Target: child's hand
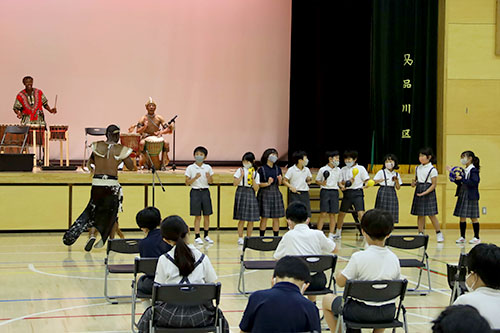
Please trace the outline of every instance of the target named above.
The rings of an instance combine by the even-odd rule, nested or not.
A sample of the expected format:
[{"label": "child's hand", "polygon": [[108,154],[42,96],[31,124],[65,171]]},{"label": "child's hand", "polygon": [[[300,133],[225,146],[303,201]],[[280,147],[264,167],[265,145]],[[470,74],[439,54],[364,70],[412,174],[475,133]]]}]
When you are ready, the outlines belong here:
[{"label": "child's hand", "polygon": [[416,180],[414,179],[412,179],[411,186],[414,187],[416,186]]},{"label": "child's hand", "polygon": [[195,177],[195,179],[197,179],[201,177],[201,173],[197,173]]},{"label": "child's hand", "polygon": [[206,172],[205,175],[207,179],[210,178],[210,173],[208,172]]},{"label": "child's hand", "polygon": [[452,168],[451,167],[447,165],[446,168],[447,171],[450,172]]},{"label": "child's hand", "polygon": [[268,184],[271,185],[274,181],[275,180],[271,177],[269,177],[268,180]]},{"label": "child's hand", "polygon": [[277,176],[278,183],[281,183],[282,180],[282,176],[280,175]]},{"label": "child's hand", "polygon": [[459,175],[457,175],[456,178],[456,180],[462,180],[462,177]]},{"label": "child's hand", "polygon": [[297,189],[295,187],[291,186],[290,189],[291,192],[296,193],[297,193]]},{"label": "child's hand", "polygon": [[421,197],[425,195],[423,191],[422,193],[417,193],[416,196]]},{"label": "child's hand", "polygon": [[392,177],[392,181],[396,182],[398,179],[397,175],[396,175]]}]

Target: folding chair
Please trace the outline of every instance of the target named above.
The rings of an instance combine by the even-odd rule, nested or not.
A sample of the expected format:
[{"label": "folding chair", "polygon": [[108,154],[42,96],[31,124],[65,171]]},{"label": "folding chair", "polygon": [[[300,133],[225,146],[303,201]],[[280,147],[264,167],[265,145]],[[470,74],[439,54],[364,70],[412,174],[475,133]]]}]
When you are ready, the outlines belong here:
[{"label": "folding chair", "polygon": [[[311,273],[315,273],[322,272],[326,271],[330,269],[331,271],[328,280],[327,284],[323,290],[315,291],[310,291],[306,290],[303,295],[311,295],[315,296],[320,295],[324,295],[332,293],[337,293],[335,282],[334,273],[337,261],[337,255],[304,255],[302,256],[296,256],[303,259],[308,266]],[[333,292],[331,289],[333,283]]]},{"label": "folding chair", "polygon": [[134,264],[110,264],[109,256],[111,252],[126,254],[130,254],[139,253],[139,243],[142,239],[112,239],[107,242],[106,258],[104,260],[105,267],[104,288],[104,295],[107,301],[113,304],[118,304],[117,299],[126,298],[130,298],[130,295],[116,296],[108,296],[108,274],[130,274],[134,273]]},{"label": "folding chair", "polygon": [[[344,332],[347,328],[354,329],[362,329],[393,328],[393,333],[398,328],[403,328],[405,332],[408,332],[406,314],[406,310],[402,303],[404,299],[408,281],[406,279],[402,280],[361,281],[348,280],[344,289],[341,308],[339,318],[337,322],[336,333],[342,327]],[[348,321],[343,318],[343,309],[348,298],[353,298],[360,301],[377,302],[384,302],[395,299],[399,296],[399,303],[396,309],[395,317],[391,322],[383,323],[365,323]],[[403,322],[399,321],[399,317],[401,310],[403,313]]]},{"label": "folding chair", "polygon": [[467,254],[461,253],[459,259],[458,265],[447,264],[447,277],[448,283],[452,291],[449,304],[452,305],[457,298],[461,295],[467,292],[467,288],[465,284],[466,276],[466,268],[465,261],[466,263]]},{"label": "folding chair", "polygon": [[106,128],[97,128],[91,127],[93,128],[85,128],[85,139],[84,154],[83,165],[84,169],[86,167],[87,157],[87,151],[91,146],[91,144],[88,144],[88,135],[93,136],[105,136],[106,134]]},{"label": "folding chair", "polygon": [[240,257],[240,265],[241,263],[238,285],[238,291],[242,294],[247,295],[251,293],[246,291],[245,286],[244,274],[245,270],[273,270],[277,261],[273,259],[271,260],[245,260],[245,252],[247,248],[252,250],[261,251],[275,251],[278,245],[281,240],[281,237],[265,237],[245,237],[243,247],[242,253]]},{"label": "folding chair", "polygon": [[153,294],[146,294],[138,290],[138,274],[144,274],[149,276],[153,276],[155,275],[158,258],[142,258],[136,257],[134,261],[134,268],[133,275],[134,273],[134,278],[132,282],[132,299],[131,322],[131,326],[132,332],[136,332],[137,324],[135,320],[135,316],[136,306],[137,299],[151,299]]},{"label": "folding chair", "polygon": [[[21,154],[25,151],[26,145],[27,140],[30,128],[29,126],[6,126],[5,130],[0,143],[0,147],[2,154],[4,151],[3,147],[4,148],[9,147],[21,147],[20,152]],[[5,141],[7,134],[23,135],[24,133],[24,137],[22,145],[14,144],[9,143],[9,144],[5,143]]]},{"label": "folding chair", "polygon": [[[222,319],[219,315],[219,307],[221,291],[221,282],[214,284],[187,284],[165,285],[160,285],[154,284],[153,289],[152,302],[153,306],[151,307],[152,311],[149,325],[151,333],[182,332],[190,333],[191,332],[220,332],[222,327]],[[156,312],[155,305],[159,302],[165,302],[169,304],[181,306],[188,306],[199,305],[209,303],[213,304],[215,300],[215,317],[214,324],[210,326],[198,328],[169,328],[156,326]]]},{"label": "folding chair", "polygon": [[[422,259],[399,259],[401,268],[419,268],[419,275],[418,280],[414,289],[408,289],[409,292],[413,292],[422,295],[426,295],[432,291],[430,276],[430,266],[429,268],[427,249],[429,239],[429,235],[391,235],[385,242],[386,246],[392,247],[400,249],[413,250],[423,248]],[[420,285],[423,268],[427,271],[428,287],[428,292],[419,292],[417,291]]]}]

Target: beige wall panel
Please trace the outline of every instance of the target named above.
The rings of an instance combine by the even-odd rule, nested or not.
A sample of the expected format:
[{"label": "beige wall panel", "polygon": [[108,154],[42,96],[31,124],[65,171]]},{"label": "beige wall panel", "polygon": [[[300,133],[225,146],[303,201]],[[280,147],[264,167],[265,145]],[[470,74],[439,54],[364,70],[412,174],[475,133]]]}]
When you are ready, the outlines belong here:
[{"label": "beige wall panel", "polygon": [[500,80],[448,80],[447,93],[447,116],[446,130],[447,134],[463,134],[500,135],[500,114],[499,110],[500,100]]},{"label": "beige wall panel", "polygon": [[500,79],[500,57],[495,55],[495,24],[485,25],[462,24],[460,25],[448,24],[448,79]]},{"label": "beige wall panel", "polygon": [[[479,221],[483,224],[498,224],[500,220],[500,207],[498,204],[498,199],[500,196],[500,190],[490,190],[480,189],[480,199],[479,203],[480,213]],[[446,207],[447,225],[452,224],[458,224],[459,218],[454,216],[453,215],[454,210],[456,202],[455,192],[455,188],[449,187],[446,192],[448,205]],[[485,215],[482,214],[482,207],[487,207],[487,214]],[[468,218],[467,220],[468,224],[470,221]]]},{"label": "beige wall panel", "polygon": [[67,229],[68,225],[68,187],[64,186],[0,186],[0,209],[2,213],[0,220],[0,230],[34,230]]},{"label": "beige wall panel", "polygon": [[448,0],[446,3],[448,14],[447,12],[448,23],[483,23],[495,24],[495,18],[496,0]]},{"label": "beige wall panel", "polygon": [[123,186],[123,193],[124,197],[123,206],[123,212],[118,214],[120,228],[138,228],[135,219],[137,212],[144,208],[144,186]]}]

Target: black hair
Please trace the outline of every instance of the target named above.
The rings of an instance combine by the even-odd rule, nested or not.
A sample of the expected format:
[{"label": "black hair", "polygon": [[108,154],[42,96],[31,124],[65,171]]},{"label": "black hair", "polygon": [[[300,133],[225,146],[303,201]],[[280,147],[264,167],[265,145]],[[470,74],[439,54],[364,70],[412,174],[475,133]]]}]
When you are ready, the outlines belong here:
[{"label": "black hair", "polygon": [[278,151],[274,148],[267,148],[263,153],[261,159],[261,163],[262,165],[266,165],[268,160],[269,155],[274,154],[278,155]]},{"label": "black hair", "polygon": [[308,216],[308,212],[307,208],[305,204],[299,201],[295,201],[291,203],[287,206],[286,213],[286,219],[288,219],[295,223],[303,223],[307,220]]},{"label": "black hair", "polygon": [[245,160],[252,163],[253,167],[255,164],[255,155],[251,152],[247,152],[243,155],[242,160],[242,161],[246,161]]},{"label": "black hair", "polygon": [[299,160],[305,158],[303,157],[308,155],[307,154],[305,151],[299,150],[300,151],[295,151],[292,155],[292,160],[291,160],[293,165],[297,164]]},{"label": "black hair", "polygon": [[495,289],[500,289],[500,248],[494,244],[488,244],[485,243],[474,246],[467,255],[466,265],[469,271],[473,271],[479,276],[486,286]]},{"label": "black hair", "polygon": [[329,162],[329,158],[332,157],[332,158],[336,156],[339,156],[339,152],[336,150],[332,151],[329,151],[325,152],[325,156],[327,160],[327,162]]},{"label": "black hair", "polygon": [[489,324],[485,318],[481,316],[477,309],[469,305],[454,305],[448,307],[440,313],[438,317],[433,321],[432,332],[435,333],[479,333],[492,332]]},{"label": "black hair", "polygon": [[33,80],[33,77],[29,76],[24,76],[26,77],[23,77],[22,81],[23,85],[25,81],[26,80],[30,79]]},{"label": "black hair", "polygon": [[292,278],[299,281],[310,282],[311,277],[309,268],[304,259],[298,257],[292,256],[285,256],[277,261],[274,270],[273,277],[282,278]]},{"label": "black hair", "polygon": [[361,228],[374,240],[382,240],[392,232],[394,228],[394,223],[393,216],[388,212],[384,210],[380,209],[369,209],[363,216],[361,220]]},{"label": "black hair", "polygon": [[479,171],[480,167],[480,161],[479,157],[478,157],[473,153],[475,152],[469,151],[465,151],[460,155],[462,156],[471,157],[472,159],[472,163]]},{"label": "black hair", "polygon": [[428,147],[424,147],[426,148],[422,148],[419,150],[419,154],[425,155],[429,159],[430,163],[434,164],[435,162],[435,156],[432,148]]},{"label": "black hair", "polygon": [[186,277],[193,272],[195,260],[194,256],[186,241],[186,237],[189,231],[189,229],[187,225],[181,217],[176,215],[172,215],[163,220],[161,226],[161,234],[164,239],[174,241],[176,242],[174,257],[175,264],[179,270],[179,272],[182,277]]},{"label": "black hair", "polygon": [[146,207],[137,213],[136,217],[136,221],[137,225],[141,228],[146,228],[150,230],[153,230],[159,226],[161,222],[161,214],[159,210],[155,207]]},{"label": "black hair", "polygon": [[345,150],[343,154],[343,158],[345,159],[349,158],[356,159],[358,158],[358,151],[354,150]]},{"label": "black hair", "polygon": [[109,139],[114,139],[112,140],[118,142],[120,138],[120,130],[119,126],[112,124],[113,125],[109,125],[106,129],[106,138]]},{"label": "black hair", "polygon": [[193,156],[198,152],[200,152],[204,154],[206,158],[208,154],[208,150],[204,147],[203,146],[199,146],[195,148],[193,152]]},{"label": "black hair", "polygon": [[383,169],[385,169],[385,161],[390,160],[391,160],[395,163],[394,164],[393,170],[398,170],[399,168],[399,163],[397,158],[395,154],[389,153],[390,154],[386,154],[384,157]]}]

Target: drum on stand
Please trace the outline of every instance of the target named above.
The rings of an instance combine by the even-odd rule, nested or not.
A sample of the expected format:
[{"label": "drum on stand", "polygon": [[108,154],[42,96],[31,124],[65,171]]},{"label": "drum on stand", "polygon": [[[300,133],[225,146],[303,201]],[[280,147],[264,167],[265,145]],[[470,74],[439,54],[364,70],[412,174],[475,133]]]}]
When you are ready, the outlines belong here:
[{"label": "drum on stand", "polygon": [[121,133],[120,136],[120,141],[122,145],[128,147],[132,149],[132,154],[131,152],[130,156],[134,162],[135,166],[136,164],[136,160],[139,155],[139,146],[141,137],[140,134],[130,133]]},{"label": "drum on stand", "polygon": [[[161,167],[161,163],[160,156],[163,150],[164,143],[164,139],[162,137],[150,136],[145,139],[145,149],[147,153],[144,155],[149,155],[154,166],[158,171]],[[145,161],[146,165],[151,166],[148,156],[145,156]]]},{"label": "drum on stand", "polygon": [[60,141],[60,166],[63,166],[63,141],[66,145],[66,166],[69,166],[69,135],[68,131],[69,125],[49,125],[48,139],[46,147],[46,151],[45,166],[49,166],[49,141]]},{"label": "drum on stand", "polygon": [[[21,147],[23,143],[24,138],[24,134],[17,134],[7,133],[5,139],[5,143],[13,146],[6,147],[2,147],[3,154],[4,153],[17,154],[21,153]],[[8,126],[25,127],[24,125],[14,124],[0,124],[0,141],[3,136],[7,127]],[[24,153],[29,153],[29,145],[27,140]]]}]

